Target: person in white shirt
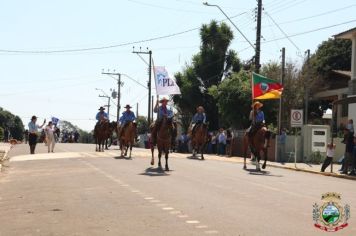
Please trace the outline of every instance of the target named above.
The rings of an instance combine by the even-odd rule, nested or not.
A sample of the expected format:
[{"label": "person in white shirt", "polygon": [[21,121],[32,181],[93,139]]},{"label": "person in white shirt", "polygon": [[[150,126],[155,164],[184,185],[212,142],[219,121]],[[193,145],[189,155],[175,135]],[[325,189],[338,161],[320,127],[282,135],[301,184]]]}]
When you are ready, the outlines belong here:
[{"label": "person in white shirt", "polygon": [[52,152],[53,154],[54,150],[54,147],[56,142],[55,139],[54,131],[53,126],[53,122],[52,124],[51,120],[45,128],[45,132],[47,143],[48,149],[48,153]]},{"label": "person in white shirt", "polygon": [[330,143],[328,143],[327,148],[326,158],[323,163],[321,168],[321,172],[325,172],[325,169],[332,163],[334,155],[335,155],[335,151],[336,145],[332,142]]}]

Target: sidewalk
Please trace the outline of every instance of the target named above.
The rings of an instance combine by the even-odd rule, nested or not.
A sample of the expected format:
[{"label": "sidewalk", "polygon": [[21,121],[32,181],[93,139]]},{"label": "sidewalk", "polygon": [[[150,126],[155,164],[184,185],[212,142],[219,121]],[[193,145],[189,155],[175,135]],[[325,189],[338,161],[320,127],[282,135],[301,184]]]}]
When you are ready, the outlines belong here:
[{"label": "sidewalk", "polygon": [[12,146],[11,144],[7,143],[0,143],[0,173],[2,169],[2,163],[5,159],[6,160],[8,152],[11,150]]},{"label": "sidewalk", "polygon": [[[352,176],[341,174],[337,171],[341,168],[341,164],[333,164],[333,173],[330,172],[330,166],[327,168],[325,172],[321,172],[321,165],[301,163],[283,163],[271,162],[267,161],[267,166],[272,167],[292,170],[295,171],[300,171],[309,173],[335,177],[340,178],[354,180],[356,180],[356,176]],[[226,161],[224,162],[242,163],[244,161],[242,157],[236,157],[218,156],[209,154],[205,154],[204,156],[206,160]],[[188,154],[174,153],[174,157],[185,158],[190,154]],[[247,164],[250,165],[256,165],[250,161],[250,159],[247,159]],[[263,161],[261,160],[260,162],[262,166]],[[197,155],[197,158],[200,158],[200,155]]]}]

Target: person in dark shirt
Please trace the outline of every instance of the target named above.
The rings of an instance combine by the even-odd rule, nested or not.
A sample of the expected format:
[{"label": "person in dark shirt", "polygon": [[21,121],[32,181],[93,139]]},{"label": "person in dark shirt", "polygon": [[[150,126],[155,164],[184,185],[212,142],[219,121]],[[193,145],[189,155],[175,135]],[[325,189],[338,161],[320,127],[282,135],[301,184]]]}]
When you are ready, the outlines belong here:
[{"label": "person in dark shirt", "polygon": [[353,137],[354,142],[354,146],[352,156],[352,165],[351,172],[348,174],[352,175],[356,175],[356,137]]},{"label": "person in dark shirt", "polygon": [[342,173],[343,174],[348,174],[348,169],[349,171],[350,164],[352,164],[352,158],[354,146],[354,139],[353,134],[348,128],[344,128],[345,140],[345,154],[344,167]]}]

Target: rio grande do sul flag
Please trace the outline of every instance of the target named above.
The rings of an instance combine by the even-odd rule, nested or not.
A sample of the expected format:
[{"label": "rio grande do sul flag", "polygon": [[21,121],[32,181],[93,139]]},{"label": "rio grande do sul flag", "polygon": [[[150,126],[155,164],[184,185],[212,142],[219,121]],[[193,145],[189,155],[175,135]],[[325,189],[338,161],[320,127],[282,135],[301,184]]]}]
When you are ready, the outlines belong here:
[{"label": "rio grande do sul flag", "polygon": [[156,91],[157,95],[170,95],[181,94],[179,86],[178,86],[173,78],[169,76],[169,75],[165,67],[161,66],[154,66],[154,75],[155,79]]},{"label": "rio grande do sul flag", "polygon": [[253,73],[252,80],[252,98],[255,99],[278,99],[280,98],[282,94],[283,88],[282,84],[281,84],[276,81],[255,73]]}]

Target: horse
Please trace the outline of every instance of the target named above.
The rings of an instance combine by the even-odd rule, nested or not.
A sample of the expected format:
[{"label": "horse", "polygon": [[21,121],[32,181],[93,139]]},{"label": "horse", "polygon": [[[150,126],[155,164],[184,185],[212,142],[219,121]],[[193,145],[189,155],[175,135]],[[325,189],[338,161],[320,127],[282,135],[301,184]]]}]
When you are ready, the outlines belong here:
[{"label": "horse", "polygon": [[192,138],[192,143],[191,141],[193,152],[193,157],[195,157],[197,153],[201,152],[201,159],[204,160],[204,152],[205,146],[207,142],[207,125],[202,123],[200,124],[196,124],[196,126],[194,130],[194,134]]},{"label": "horse", "polygon": [[[262,164],[262,169],[266,168],[267,159],[268,159],[267,153],[269,145],[269,141],[271,136],[271,132],[265,127],[261,127],[255,134],[252,140],[251,153],[255,156],[256,160],[256,170],[259,171],[261,170],[260,167],[261,152],[263,153],[264,161],[263,166]],[[246,163],[247,153],[248,149],[250,145],[249,140],[249,133],[246,131],[244,135],[243,142],[244,164],[243,169],[247,169]]]},{"label": "horse", "polygon": [[127,156],[128,149],[130,149],[129,158],[131,158],[132,147],[135,142],[136,132],[136,127],[135,123],[131,121],[123,127],[122,128],[121,136],[117,138],[120,140],[120,143],[121,157]]},{"label": "horse", "polygon": [[95,126],[94,131],[94,135],[96,147],[96,151],[103,152],[104,152],[104,150],[105,140],[106,140],[110,137],[117,126],[117,122],[112,121],[114,122],[102,121],[104,122],[98,122]]},{"label": "horse", "polygon": [[[161,170],[162,168],[161,162],[161,158],[163,151],[165,154],[165,161],[166,159],[165,167],[165,171],[169,171],[168,161],[170,148],[171,148],[171,144],[173,133],[173,119],[171,118],[167,118],[166,116],[162,119],[161,123],[158,128],[157,137],[156,139],[158,152],[158,160],[159,158],[158,166]],[[152,153],[151,165],[154,165],[154,145],[155,144],[151,145],[151,155]]]}]

